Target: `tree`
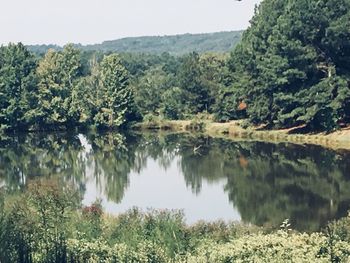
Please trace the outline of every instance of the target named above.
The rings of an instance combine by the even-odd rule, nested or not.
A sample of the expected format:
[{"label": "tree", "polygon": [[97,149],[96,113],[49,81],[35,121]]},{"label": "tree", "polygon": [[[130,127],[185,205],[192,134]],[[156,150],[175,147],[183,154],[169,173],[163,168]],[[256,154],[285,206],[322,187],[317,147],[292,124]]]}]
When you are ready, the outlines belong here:
[{"label": "tree", "polygon": [[[256,11],[250,27],[243,35],[242,41],[231,55],[230,66],[233,76],[233,83],[230,89],[225,92],[236,105],[223,104],[221,112],[229,112],[230,118],[238,117],[238,103],[244,101],[247,106],[246,111],[251,122],[257,124],[266,124],[272,128],[290,127],[304,125],[311,130],[330,130],[335,128],[342,122],[348,120],[350,94],[349,79],[349,66],[345,61],[349,56],[348,42],[346,40],[350,34],[349,28],[350,0],[337,1],[295,0],[291,1],[275,0],[264,0]],[[228,107],[237,109],[231,112]]]},{"label": "tree", "polygon": [[80,115],[76,108],[71,108],[72,104],[72,94],[74,87],[79,80],[81,67],[80,56],[80,52],[71,45],[67,45],[63,50],[64,51],[57,52],[52,49],[48,51],[43,59],[39,63],[37,70],[39,80],[38,87],[38,106],[36,115],[38,124],[39,127],[48,126],[54,127],[65,126],[71,126],[77,124]]},{"label": "tree", "polygon": [[188,112],[188,110],[186,106],[186,98],[187,100],[186,94],[181,88],[177,87],[172,87],[164,92],[162,96],[162,111],[165,117],[176,120],[184,118],[184,114]]},{"label": "tree", "polygon": [[194,52],[184,57],[178,73],[178,78],[179,84],[186,94],[186,106],[190,114],[194,114],[208,110],[210,102],[209,95],[209,91],[206,86],[202,83],[200,66],[199,62],[201,57],[196,53]]},{"label": "tree", "polygon": [[67,244],[68,238],[72,236],[72,217],[79,204],[80,198],[79,194],[71,187],[66,185],[63,188],[57,180],[42,179],[29,183],[28,190],[20,196],[13,197],[6,206],[4,211],[6,215],[4,222],[5,229],[4,236],[5,234],[4,246],[0,249],[4,250],[4,254],[0,254],[0,259],[6,262],[67,262]]},{"label": "tree", "polygon": [[7,46],[0,47],[0,124],[1,122],[0,129],[13,130],[24,128],[29,124],[31,119],[30,112],[32,108],[36,105],[34,94],[36,91],[36,77],[35,73],[36,63],[34,56],[29,52],[23,44],[19,43],[20,44],[10,44]]},{"label": "tree", "polygon": [[134,85],[135,97],[135,102],[143,115],[149,114],[153,114],[157,115],[159,112],[162,100],[162,95],[168,88],[170,82],[169,77],[161,68],[157,67],[158,68],[152,68],[146,71],[144,76],[140,77]]},{"label": "tree", "polygon": [[113,128],[120,127],[128,121],[132,121],[135,115],[135,110],[134,105],[133,94],[128,81],[128,73],[117,54],[110,54],[112,55],[105,56],[99,66],[99,81],[96,93],[96,107],[97,111],[94,117],[94,123],[101,128]]},{"label": "tree", "polygon": [[227,62],[228,58],[228,54],[222,54],[206,53],[201,55],[199,61],[201,78],[201,82],[204,89],[208,91],[208,111],[211,113],[216,112],[217,104],[222,102],[218,101],[220,91],[227,86],[231,84],[231,75],[228,68]]}]

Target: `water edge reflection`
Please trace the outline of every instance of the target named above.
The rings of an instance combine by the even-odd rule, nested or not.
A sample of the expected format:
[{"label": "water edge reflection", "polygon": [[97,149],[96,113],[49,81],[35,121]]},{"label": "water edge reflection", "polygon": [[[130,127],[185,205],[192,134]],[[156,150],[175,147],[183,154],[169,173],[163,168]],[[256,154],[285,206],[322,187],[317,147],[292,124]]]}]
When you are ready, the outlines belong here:
[{"label": "water edge reflection", "polygon": [[350,206],[350,152],[339,153],[316,146],[304,146],[289,144],[274,144],[258,142],[235,142],[226,140],[188,134],[120,134],[116,133],[96,134],[40,133],[6,137],[0,139],[0,180],[10,192],[25,187],[28,181],[38,177],[58,177],[65,182],[72,182],[80,190],[85,202],[91,202],[96,196],[104,199],[105,209],[109,212],[118,212],[136,205],[146,208],[150,206],[157,208],[184,208],[186,217],[192,222],[200,218],[210,220],[220,218],[236,220],[240,219],[244,222],[275,227],[288,217],[295,229],[313,231],[322,227],[330,220],[345,216]]}]

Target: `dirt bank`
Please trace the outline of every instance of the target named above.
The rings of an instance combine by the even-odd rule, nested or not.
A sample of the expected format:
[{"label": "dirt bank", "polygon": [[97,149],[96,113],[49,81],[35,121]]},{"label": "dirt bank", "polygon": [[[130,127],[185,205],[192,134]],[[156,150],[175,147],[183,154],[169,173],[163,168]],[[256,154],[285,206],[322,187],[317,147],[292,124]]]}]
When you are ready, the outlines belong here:
[{"label": "dirt bank", "polygon": [[240,121],[235,121],[224,123],[218,123],[207,121],[202,122],[186,120],[182,120],[180,121],[164,121],[139,123],[134,126],[135,129],[144,130],[160,130],[183,131],[183,132],[194,131],[205,133],[213,137],[217,137],[228,138],[234,140],[244,140],[261,141],[278,143],[279,142],[289,142],[297,144],[314,144],[337,150],[350,150],[350,128],[344,129],[328,134],[324,133],[310,134],[291,134],[291,130],[286,129],[282,130],[259,130],[255,128],[243,128]]}]

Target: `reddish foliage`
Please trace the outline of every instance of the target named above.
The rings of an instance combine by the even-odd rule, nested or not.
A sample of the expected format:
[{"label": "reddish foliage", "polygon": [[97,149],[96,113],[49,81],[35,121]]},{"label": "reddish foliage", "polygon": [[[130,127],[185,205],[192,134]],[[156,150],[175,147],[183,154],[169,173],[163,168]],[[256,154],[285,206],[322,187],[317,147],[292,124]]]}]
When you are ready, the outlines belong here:
[{"label": "reddish foliage", "polygon": [[102,211],[101,207],[99,205],[93,204],[90,206],[88,206],[84,207],[82,211],[84,215],[91,216],[91,215],[94,216],[101,216],[103,212]]},{"label": "reddish foliage", "polygon": [[241,110],[246,110],[247,109],[247,105],[243,100],[238,106],[238,110],[243,111]]},{"label": "reddish foliage", "polygon": [[242,155],[239,159],[239,163],[242,168],[247,168],[249,163],[249,161],[243,156]]}]

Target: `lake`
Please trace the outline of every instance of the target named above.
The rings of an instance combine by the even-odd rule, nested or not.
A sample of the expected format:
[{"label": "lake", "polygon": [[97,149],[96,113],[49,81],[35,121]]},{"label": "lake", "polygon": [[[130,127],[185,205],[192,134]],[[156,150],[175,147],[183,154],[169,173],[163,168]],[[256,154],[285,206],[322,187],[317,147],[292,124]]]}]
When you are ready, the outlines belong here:
[{"label": "lake", "polygon": [[72,184],[80,191],[83,205],[89,205],[99,199],[107,213],[117,214],[136,207],[145,211],[149,209],[178,209],[183,211],[187,223],[192,224],[200,220],[213,221],[217,220],[232,221],[240,221],[268,227],[278,227],[285,219],[289,219],[294,229],[305,231],[314,231],[322,228],[331,220],[345,216],[350,208],[350,152],[338,152],[311,145],[297,145],[285,143],[276,144],[259,142],[239,142],[222,139],[216,139],[198,134],[146,133],[142,134],[129,134],[107,133],[103,134],[47,133],[41,133],[4,137],[0,138],[0,187],[5,187],[12,193],[24,188],[29,181],[39,177],[58,177],[64,182]]}]

